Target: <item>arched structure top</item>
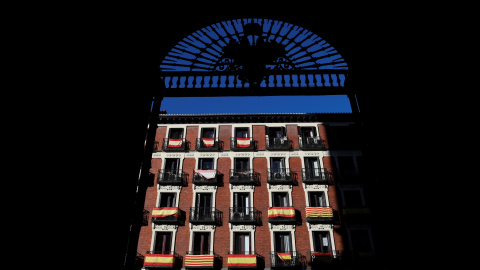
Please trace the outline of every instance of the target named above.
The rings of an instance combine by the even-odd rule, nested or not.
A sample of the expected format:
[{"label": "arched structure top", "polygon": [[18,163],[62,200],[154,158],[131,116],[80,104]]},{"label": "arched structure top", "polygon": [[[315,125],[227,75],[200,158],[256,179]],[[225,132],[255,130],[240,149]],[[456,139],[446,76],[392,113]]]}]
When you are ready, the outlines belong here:
[{"label": "arched structure top", "polygon": [[219,71],[238,68],[239,64],[231,57],[235,50],[245,49],[244,55],[253,54],[254,47],[259,50],[276,51],[278,55],[273,55],[274,60],[267,63],[267,69],[294,69],[307,70],[330,69],[347,70],[348,66],[340,54],[328,43],[317,35],[306,29],[286,22],[268,19],[249,18],[224,21],[203,28],[189,35],[172,48],[162,62],[160,67],[162,71]]},{"label": "arched structure top", "polygon": [[[265,88],[274,87],[278,89],[276,95],[291,95],[295,93],[299,95],[312,94],[312,91],[300,90],[304,88],[322,88],[321,94],[343,94],[338,89],[345,89],[345,83],[348,73],[348,65],[336,49],[317,35],[306,29],[286,22],[268,19],[248,18],[220,22],[203,28],[189,35],[175,45],[165,57],[160,65],[161,75],[165,82],[166,88]],[[259,95],[253,91],[242,91],[242,95]],[[168,95],[176,96],[181,94],[171,90]],[[291,87],[299,90],[291,91]]]}]

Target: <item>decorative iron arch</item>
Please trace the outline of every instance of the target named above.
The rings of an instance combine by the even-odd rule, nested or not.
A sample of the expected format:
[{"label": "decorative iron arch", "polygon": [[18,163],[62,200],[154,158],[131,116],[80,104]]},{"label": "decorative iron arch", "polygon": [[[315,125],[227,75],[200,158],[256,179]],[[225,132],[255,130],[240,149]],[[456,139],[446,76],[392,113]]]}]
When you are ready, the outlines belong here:
[{"label": "decorative iron arch", "polygon": [[269,19],[247,18],[219,22],[196,31],[177,43],[164,58],[160,66],[167,88],[245,88],[268,87],[343,87],[347,75],[348,65],[336,49],[317,35],[306,29],[286,22]]}]

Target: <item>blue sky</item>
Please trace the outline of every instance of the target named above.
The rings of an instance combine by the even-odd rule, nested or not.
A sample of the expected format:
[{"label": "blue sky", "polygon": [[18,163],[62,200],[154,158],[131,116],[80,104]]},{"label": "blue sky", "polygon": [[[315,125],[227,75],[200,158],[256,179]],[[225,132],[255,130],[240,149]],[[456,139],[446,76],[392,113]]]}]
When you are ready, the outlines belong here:
[{"label": "blue sky", "polygon": [[266,96],[244,97],[165,97],[161,104],[161,110],[166,110],[168,114],[205,114],[228,113],[296,113],[351,112],[350,104],[346,95],[336,95],[332,96]]}]

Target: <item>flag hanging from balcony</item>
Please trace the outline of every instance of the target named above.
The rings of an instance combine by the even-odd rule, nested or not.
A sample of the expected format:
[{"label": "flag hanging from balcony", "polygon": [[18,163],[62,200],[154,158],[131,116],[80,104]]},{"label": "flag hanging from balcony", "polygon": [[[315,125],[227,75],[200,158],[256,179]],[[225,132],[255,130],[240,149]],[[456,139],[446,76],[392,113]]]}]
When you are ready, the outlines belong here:
[{"label": "flag hanging from balcony", "polygon": [[238,138],[236,139],[237,141],[237,147],[250,147],[250,138]]},{"label": "flag hanging from balcony", "polygon": [[331,207],[306,207],[306,216],[309,217],[333,217],[333,211]]},{"label": "flag hanging from balcony", "polygon": [[173,254],[146,254],[145,257],[144,266],[163,266],[172,267],[174,266],[175,258]]},{"label": "flag hanging from balcony", "polygon": [[268,210],[268,216],[269,218],[274,217],[295,217],[295,211],[294,207],[269,207]]},{"label": "flag hanging from balcony", "polygon": [[277,253],[278,257],[283,261],[292,260],[291,253]]},{"label": "flag hanging from balcony", "polygon": [[257,263],[257,255],[255,254],[248,255],[238,254],[229,254],[228,257],[228,267],[256,267]]},{"label": "flag hanging from balcony", "polygon": [[178,217],[179,215],[179,208],[177,207],[163,207],[159,208],[153,208],[152,215],[152,217],[162,217],[173,216]]},{"label": "flag hanging from balcony", "polygon": [[206,147],[213,147],[214,145],[214,138],[202,138],[203,142]]},{"label": "flag hanging from balcony", "polygon": [[199,174],[201,176],[206,179],[212,179],[216,177],[216,170],[203,170],[195,169],[195,172]]},{"label": "flag hanging from balcony", "polygon": [[196,267],[194,266],[201,267],[213,267],[214,263],[214,255],[186,255],[185,260],[185,267]]},{"label": "flag hanging from balcony", "polygon": [[182,143],[183,139],[168,139],[168,147],[181,147],[182,145]]},{"label": "flag hanging from balcony", "polygon": [[332,253],[331,252],[325,253],[315,252],[310,253],[315,256],[324,257],[328,257],[332,256]]}]

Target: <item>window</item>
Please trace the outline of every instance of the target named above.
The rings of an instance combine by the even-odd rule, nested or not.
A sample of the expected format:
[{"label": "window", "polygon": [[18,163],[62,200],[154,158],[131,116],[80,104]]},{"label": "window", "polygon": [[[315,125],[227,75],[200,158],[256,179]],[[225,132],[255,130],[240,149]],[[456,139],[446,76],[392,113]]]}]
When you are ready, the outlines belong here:
[{"label": "window", "polygon": [[250,164],[249,166],[250,161],[249,158],[234,158],[234,166],[235,172],[237,172],[248,171],[250,168]]},{"label": "window", "polygon": [[284,138],[282,137],[286,136],[285,127],[268,127],[267,129],[267,133],[270,139],[271,138]]},{"label": "window", "polygon": [[282,253],[287,252],[292,252],[291,236],[290,232],[274,232],[274,246],[275,252],[280,252]]},{"label": "window", "polygon": [[315,127],[300,127],[299,135],[303,138],[311,138],[316,137],[316,131]]},{"label": "window", "polygon": [[199,161],[198,165],[198,169],[205,170],[213,170],[214,168],[214,162],[213,158],[200,158]]},{"label": "window", "polygon": [[175,128],[171,128],[170,131],[169,138],[172,139],[182,139],[183,137],[183,129]]},{"label": "window", "polygon": [[215,128],[202,128],[201,131],[201,137],[204,138],[215,138]]},{"label": "window", "polygon": [[249,128],[247,127],[243,128],[235,128],[235,132],[236,138],[249,138]]},{"label": "window", "polygon": [[156,232],[155,239],[155,243],[154,250],[156,254],[169,254],[171,251],[171,247],[172,233],[170,232]]},{"label": "window", "polygon": [[362,197],[361,190],[357,189],[358,190],[345,190],[343,191],[344,201],[345,207],[361,207],[364,205],[363,202]]},{"label": "window", "polygon": [[272,192],[272,197],[273,207],[286,207],[290,206],[289,201],[289,197],[287,192]]},{"label": "window", "polygon": [[178,173],[179,165],[179,159],[175,159],[167,158],[165,160],[165,172],[171,174],[176,174]]},{"label": "window", "polygon": [[234,214],[238,214],[244,216],[248,216],[250,213],[250,193],[240,192],[234,192],[233,195],[233,208],[234,206],[233,212]]},{"label": "window", "polygon": [[322,207],[327,206],[326,202],[325,193],[323,192],[308,192],[309,200],[310,207]]},{"label": "window", "polygon": [[318,157],[306,157],[304,158],[306,173],[306,177],[310,179],[320,177],[321,173],[320,163]]},{"label": "window", "polygon": [[235,232],[234,235],[234,251],[233,249],[234,254],[250,254],[251,247],[250,244],[250,233],[245,233]]},{"label": "window", "polygon": [[312,234],[313,241],[314,247],[314,251],[320,253],[327,253],[331,252],[330,235],[330,233],[326,231],[313,231]]},{"label": "window", "polygon": [[193,247],[194,254],[198,255],[205,254],[209,254],[210,248],[210,233],[208,232],[194,232],[193,235]]},{"label": "window", "polygon": [[352,249],[358,257],[359,256],[371,255],[371,247],[370,238],[368,230],[364,230],[360,229],[358,230],[350,230],[351,241],[352,245]]},{"label": "window", "polygon": [[159,207],[175,207],[176,197],[176,193],[166,193],[162,192],[161,194],[160,192],[160,203]]},{"label": "window", "polygon": [[271,158],[271,165],[272,173],[285,173],[285,158]]}]

